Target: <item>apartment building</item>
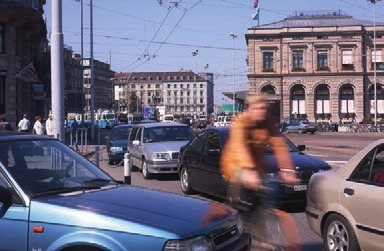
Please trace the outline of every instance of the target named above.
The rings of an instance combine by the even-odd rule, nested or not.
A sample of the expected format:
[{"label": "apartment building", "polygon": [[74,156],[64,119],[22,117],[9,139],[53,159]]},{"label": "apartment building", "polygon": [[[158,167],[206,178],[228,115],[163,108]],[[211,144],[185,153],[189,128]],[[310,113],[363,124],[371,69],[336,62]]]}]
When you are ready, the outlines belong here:
[{"label": "apartment building", "polygon": [[214,86],[212,73],[201,73],[197,74],[193,72],[184,71],[182,72],[142,72],[120,73],[115,73],[114,85],[115,87],[115,98],[118,104],[118,113],[143,113],[145,107],[157,107],[161,106],[165,107],[166,112],[179,116],[193,116],[201,114],[211,114],[214,110]]},{"label": "apartment building", "polygon": [[110,69],[110,64],[99,61],[100,60],[93,59],[93,68],[91,65],[91,58],[85,58],[82,60],[83,64],[84,90],[85,102],[85,112],[89,112],[91,110],[92,102],[91,98],[92,92],[91,87],[92,67],[93,69],[93,86],[94,84],[93,93],[94,97],[93,102],[94,102],[93,107],[95,111],[100,110],[112,110],[114,105],[113,96],[113,86],[114,76],[115,72]]},{"label": "apartment building", "polygon": [[[250,93],[263,93],[268,95],[268,99],[274,104],[275,115],[281,120],[293,118],[303,118],[313,121],[359,122],[363,120],[370,120],[376,116],[380,119],[384,119],[384,23],[376,22],[375,27],[373,21],[356,19],[341,12],[302,12],[273,23],[249,28],[245,37],[248,49],[248,76]],[[375,88],[374,78],[377,84]]]}]

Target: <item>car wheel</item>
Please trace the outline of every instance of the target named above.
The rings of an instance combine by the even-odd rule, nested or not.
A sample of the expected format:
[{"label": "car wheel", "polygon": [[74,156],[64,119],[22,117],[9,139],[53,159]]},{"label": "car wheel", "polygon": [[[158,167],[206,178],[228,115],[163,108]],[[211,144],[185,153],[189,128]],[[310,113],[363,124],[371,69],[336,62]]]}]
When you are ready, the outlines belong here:
[{"label": "car wheel", "polygon": [[356,235],[350,223],[343,217],[337,214],[333,214],[328,217],[325,223],[323,231],[323,241],[325,250],[343,250],[354,251],[360,250]]},{"label": "car wheel", "polygon": [[194,192],[191,186],[190,181],[190,180],[187,168],[184,166],[183,165],[180,174],[180,185],[181,189],[184,194],[192,194]]},{"label": "car wheel", "polygon": [[144,179],[149,179],[151,178],[151,174],[149,172],[146,159],[144,158],[143,157],[142,166],[142,172]]},{"label": "car wheel", "polygon": [[108,159],[108,164],[111,165],[115,165],[115,161],[110,159]]}]

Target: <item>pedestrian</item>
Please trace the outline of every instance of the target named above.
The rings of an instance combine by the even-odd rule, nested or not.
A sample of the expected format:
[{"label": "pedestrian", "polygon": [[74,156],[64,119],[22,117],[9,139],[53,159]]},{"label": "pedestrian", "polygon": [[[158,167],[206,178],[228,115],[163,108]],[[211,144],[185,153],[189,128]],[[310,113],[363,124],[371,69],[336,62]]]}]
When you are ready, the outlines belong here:
[{"label": "pedestrian", "polygon": [[19,131],[22,132],[29,132],[31,124],[27,117],[28,117],[27,114],[24,114],[23,117],[23,119],[19,121],[18,126]]},{"label": "pedestrian", "polygon": [[35,118],[35,122],[33,128],[34,134],[41,135],[43,135],[43,126],[41,122],[42,121],[42,117],[40,116],[36,116]]},{"label": "pedestrian", "polygon": [[53,122],[53,116],[54,115],[50,114],[49,113],[48,118],[46,121],[46,134],[51,137],[54,137]]},{"label": "pedestrian", "polygon": [[14,131],[13,130],[13,129],[11,125],[6,119],[6,114],[2,114],[1,116],[0,114],[0,130]]}]

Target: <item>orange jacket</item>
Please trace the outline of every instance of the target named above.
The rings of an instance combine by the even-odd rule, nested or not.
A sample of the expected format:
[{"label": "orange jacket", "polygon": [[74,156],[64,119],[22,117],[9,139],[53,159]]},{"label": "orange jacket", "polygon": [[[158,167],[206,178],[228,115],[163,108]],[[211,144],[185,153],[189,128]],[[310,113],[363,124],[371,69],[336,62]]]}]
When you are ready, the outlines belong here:
[{"label": "orange jacket", "polygon": [[257,125],[252,124],[248,113],[245,112],[237,117],[230,128],[229,137],[221,155],[220,164],[225,180],[231,182],[235,181],[242,168],[255,169],[259,171],[259,175],[262,176],[265,172],[265,168],[266,162],[264,164],[265,146],[269,144],[274,152],[277,160],[278,167],[281,168],[293,169],[293,164],[284,137],[280,135],[276,127],[269,120]]}]

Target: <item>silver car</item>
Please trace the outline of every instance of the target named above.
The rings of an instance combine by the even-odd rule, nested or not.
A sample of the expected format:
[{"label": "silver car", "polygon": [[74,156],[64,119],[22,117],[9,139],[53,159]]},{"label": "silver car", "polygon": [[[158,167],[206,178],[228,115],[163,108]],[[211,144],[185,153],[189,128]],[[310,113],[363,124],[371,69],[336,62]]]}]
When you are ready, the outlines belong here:
[{"label": "silver car", "polygon": [[313,134],[317,131],[317,127],[314,123],[307,121],[293,121],[293,122],[289,124],[286,128],[286,132],[289,133],[293,132],[300,133],[306,133],[311,132],[309,133]]},{"label": "silver car", "polygon": [[131,131],[128,139],[129,159],[130,167],[135,166],[142,170],[143,176],[145,179],[149,179],[152,174],[161,173],[178,173],[177,166],[180,147],[186,145],[194,135],[192,129],[188,126],[184,124],[174,123],[151,123],[149,124],[142,124],[134,125]]},{"label": "silver car", "polygon": [[308,222],[310,226],[317,234],[323,238],[325,250],[383,250],[384,236],[384,212],[383,208],[384,170],[384,140],[380,139],[372,143],[359,152],[354,155],[344,166],[332,171],[327,171],[314,174],[310,180],[307,193],[307,202],[306,213]]}]

